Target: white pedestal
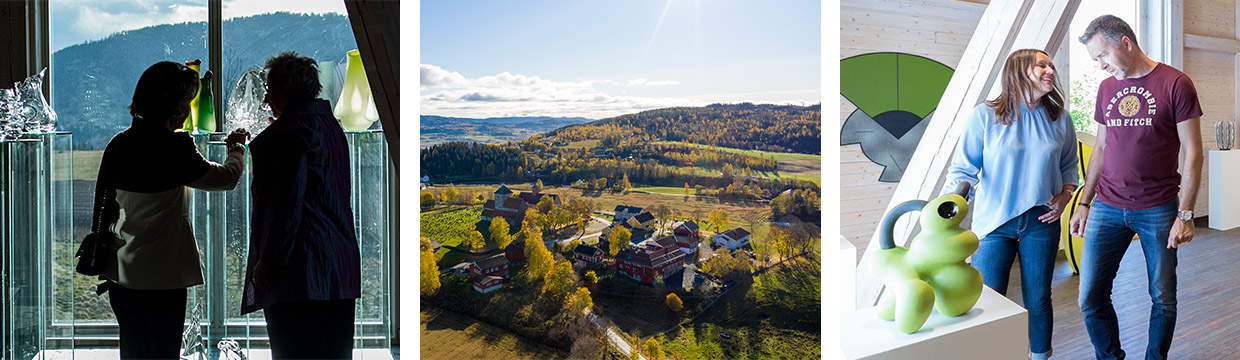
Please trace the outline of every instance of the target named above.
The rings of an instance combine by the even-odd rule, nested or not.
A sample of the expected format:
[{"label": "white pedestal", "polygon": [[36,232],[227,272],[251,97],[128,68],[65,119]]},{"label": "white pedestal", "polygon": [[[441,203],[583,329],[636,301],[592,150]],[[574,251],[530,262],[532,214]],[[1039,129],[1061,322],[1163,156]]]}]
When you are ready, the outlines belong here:
[{"label": "white pedestal", "polygon": [[912,334],[901,333],[895,327],[895,323],[880,319],[875,315],[876,307],[870,307],[841,314],[841,346],[846,359],[954,359],[958,360],[979,359],[1024,359],[1028,358],[1027,311],[989,288],[984,286],[982,294],[974,308],[965,314],[957,317],[947,317],[934,311],[920,331]]},{"label": "white pedestal", "polygon": [[1240,188],[1237,187],[1240,182],[1240,150],[1218,151],[1209,151],[1209,214],[1209,228],[1224,230],[1240,227]]},{"label": "white pedestal", "polygon": [[844,236],[840,234],[840,250],[837,257],[839,265],[841,284],[840,283],[841,291],[839,297],[841,307],[840,312],[848,312],[856,309],[856,288],[857,248]]}]

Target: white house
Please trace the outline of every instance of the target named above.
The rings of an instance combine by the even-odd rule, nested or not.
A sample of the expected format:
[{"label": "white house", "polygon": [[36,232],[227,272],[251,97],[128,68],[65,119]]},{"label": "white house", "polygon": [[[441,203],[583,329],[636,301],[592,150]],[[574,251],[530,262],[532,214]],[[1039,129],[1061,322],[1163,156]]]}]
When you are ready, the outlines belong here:
[{"label": "white house", "polygon": [[723,246],[733,250],[749,244],[751,233],[740,227],[730,229],[712,237],[712,243],[716,246]]}]

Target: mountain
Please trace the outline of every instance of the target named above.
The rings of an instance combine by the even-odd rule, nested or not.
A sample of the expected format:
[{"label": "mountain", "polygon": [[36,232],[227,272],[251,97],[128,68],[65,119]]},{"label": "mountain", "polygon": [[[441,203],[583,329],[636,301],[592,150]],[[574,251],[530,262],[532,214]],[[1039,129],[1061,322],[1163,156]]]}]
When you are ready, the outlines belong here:
[{"label": "mountain", "polygon": [[[215,91],[226,99],[239,73],[250,66],[261,65],[269,57],[283,51],[290,50],[319,60],[321,68],[342,68],[346,52],[358,48],[347,17],[339,14],[307,14],[273,13],[226,20],[222,23],[223,51],[223,67],[216,67],[209,63],[207,23],[200,22],[160,25],[116,33],[103,39],[67,47],[53,54],[50,86],[53,94],[53,105],[59,116],[58,130],[73,131],[75,148],[83,150],[102,149],[113,135],[129,126],[131,122],[127,107],[130,103],[137,80],[146,68],[159,61],[183,62],[198,59],[204,60],[202,71],[213,70],[221,77],[224,89]],[[224,114],[224,109],[217,109],[217,117]]]},{"label": "mountain", "polygon": [[737,104],[714,104],[703,107],[678,107],[652,110],[605,119],[585,124],[565,127],[545,134],[546,138],[571,141],[588,140],[610,140],[604,143],[636,139],[656,139],[685,142],[742,149],[813,154],[821,153],[821,105],[803,106],[741,103]]},{"label": "mountain", "polygon": [[421,120],[420,142],[422,147],[452,141],[461,141],[499,144],[511,141],[520,141],[530,136],[543,133],[571,125],[586,123],[594,120],[580,117],[501,117],[480,119],[476,118],[460,118],[429,115],[422,115]]}]

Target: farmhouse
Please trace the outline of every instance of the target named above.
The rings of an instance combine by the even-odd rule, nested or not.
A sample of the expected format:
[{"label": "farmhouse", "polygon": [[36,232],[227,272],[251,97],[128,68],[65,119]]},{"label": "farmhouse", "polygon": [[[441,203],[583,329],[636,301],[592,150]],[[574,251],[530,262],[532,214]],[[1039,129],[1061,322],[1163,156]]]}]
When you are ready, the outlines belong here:
[{"label": "farmhouse", "polygon": [[[647,284],[653,284],[658,280],[662,280],[674,273],[683,270],[685,254],[676,246],[670,246],[661,244],[672,244],[674,240],[670,241],[664,240],[664,242],[654,241],[645,242],[645,247],[633,247],[622,249],[615,257],[615,264],[617,272],[626,276]],[[664,237],[669,240],[672,237]]]},{"label": "farmhouse", "polygon": [[643,208],[621,205],[617,205],[614,210],[614,214],[613,217],[616,222],[621,222],[638,214],[643,212]]},{"label": "farmhouse", "polygon": [[602,263],[604,252],[598,248],[589,245],[579,244],[573,249],[573,260],[591,263]]},{"label": "farmhouse", "polygon": [[733,250],[749,244],[751,233],[741,227],[737,227],[726,231],[712,237],[712,243],[716,246],[723,246]]},{"label": "farmhouse", "polygon": [[503,280],[508,276],[510,263],[504,254],[497,254],[490,257],[478,260],[469,265],[469,275],[473,282],[474,289],[482,293],[486,293],[502,287]]},{"label": "farmhouse", "polygon": [[677,244],[685,254],[691,254],[696,252],[700,242],[699,226],[694,222],[690,220],[676,224],[673,229],[673,235],[675,238]]},{"label": "farmhouse", "polygon": [[536,184],[531,192],[515,194],[506,186],[502,186],[494,192],[494,199],[488,201],[484,204],[481,219],[488,222],[497,217],[503,217],[512,227],[520,224],[524,217],[525,212],[530,208],[536,206],[539,201],[545,196],[550,196],[557,207],[562,205],[559,195],[553,194],[541,194],[539,188]]}]

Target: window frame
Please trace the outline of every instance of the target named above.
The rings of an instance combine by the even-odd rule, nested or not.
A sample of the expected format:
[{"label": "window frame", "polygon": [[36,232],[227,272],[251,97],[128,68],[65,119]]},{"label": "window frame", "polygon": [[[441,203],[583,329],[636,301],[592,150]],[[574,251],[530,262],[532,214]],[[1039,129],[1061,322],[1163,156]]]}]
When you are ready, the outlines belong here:
[{"label": "window frame", "polygon": [[[392,275],[385,288],[389,298],[387,325],[380,321],[355,321],[355,328],[362,330],[354,335],[355,343],[359,341],[362,347],[380,346],[394,349],[399,340],[400,287],[399,264],[399,223],[390,223],[386,237],[388,252],[385,268]],[[26,73],[33,74],[44,68],[48,68],[43,94],[51,106],[55,107],[57,98],[53,97],[56,73],[52,70],[50,18],[50,3],[57,0],[27,2],[25,16],[27,32]],[[81,322],[74,316],[69,323],[57,322],[54,317],[48,323],[46,341],[49,349],[70,349],[82,346],[119,346],[119,327],[114,320]],[[213,342],[226,339],[247,339],[251,345],[269,346],[265,321],[246,321],[228,320],[225,304],[212,304],[214,296],[207,295],[207,303],[202,305],[203,312],[201,329],[203,338]],[[214,70],[223,68],[222,11],[222,0],[206,0],[208,7],[208,60]],[[396,220],[399,213],[399,189],[394,165],[389,159],[386,169],[388,182],[387,211],[387,219]],[[211,80],[213,107],[222,113],[225,107],[223,76],[214,76]],[[388,332],[386,338],[362,335],[376,332],[386,326]],[[224,116],[215,116],[216,129],[223,129]],[[353,23],[347,0],[342,0],[346,15]],[[203,262],[206,266],[222,268],[223,263]],[[50,314],[56,311],[55,307],[41,309]],[[235,334],[246,334],[244,338],[238,338]],[[358,37],[355,29],[352,36]]]}]

